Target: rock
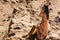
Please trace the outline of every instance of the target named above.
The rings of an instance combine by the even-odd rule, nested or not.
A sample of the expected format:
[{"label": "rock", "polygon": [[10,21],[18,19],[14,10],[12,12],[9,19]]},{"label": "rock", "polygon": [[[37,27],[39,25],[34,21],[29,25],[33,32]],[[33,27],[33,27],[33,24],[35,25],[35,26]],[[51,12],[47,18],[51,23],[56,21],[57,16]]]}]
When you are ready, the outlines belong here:
[{"label": "rock", "polygon": [[[37,23],[41,23],[42,18],[37,15],[39,15],[41,11],[41,7],[46,4],[47,4],[47,1],[45,0],[0,0],[0,40],[26,40],[26,38],[21,37],[29,33],[31,29],[33,26],[34,25],[39,24]],[[59,3],[60,5],[60,0],[49,0],[48,6],[49,4],[48,8],[49,6],[49,22],[48,20],[49,24],[48,26],[49,26],[48,30],[49,28],[49,32],[45,40],[60,40],[59,36],[60,38],[60,7]]]}]

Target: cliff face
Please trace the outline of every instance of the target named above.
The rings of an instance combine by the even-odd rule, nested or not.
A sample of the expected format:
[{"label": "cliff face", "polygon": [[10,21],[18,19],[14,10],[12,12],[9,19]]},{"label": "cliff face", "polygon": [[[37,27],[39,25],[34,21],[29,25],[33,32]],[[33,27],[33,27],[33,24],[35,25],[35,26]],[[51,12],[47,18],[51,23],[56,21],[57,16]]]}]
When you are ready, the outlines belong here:
[{"label": "cliff face", "polygon": [[26,38],[21,37],[29,33],[31,29],[33,26],[33,25],[37,25],[35,24],[40,23],[42,18],[37,16],[39,15],[40,14],[41,8],[42,6],[48,2],[49,6],[49,33],[46,38],[46,40],[60,40],[60,7],[59,3],[60,5],[60,0],[49,0],[49,2],[46,0],[0,0],[0,40],[26,40]]}]

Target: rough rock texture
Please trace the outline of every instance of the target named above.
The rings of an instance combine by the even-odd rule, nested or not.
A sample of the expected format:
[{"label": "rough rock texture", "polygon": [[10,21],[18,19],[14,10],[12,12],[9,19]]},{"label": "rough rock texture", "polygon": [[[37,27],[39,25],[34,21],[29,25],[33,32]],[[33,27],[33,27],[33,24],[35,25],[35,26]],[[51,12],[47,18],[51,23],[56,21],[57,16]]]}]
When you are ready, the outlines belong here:
[{"label": "rough rock texture", "polygon": [[60,5],[60,0],[49,0],[49,3],[47,0],[0,0],[0,40],[26,40],[26,38],[21,37],[23,36],[29,33],[29,32],[33,26],[33,25],[37,25],[35,24],[40,23],[42,18],[37,16],[40,14],[41,7],[45,4],[47,4],[47,1],[49,5],[49,33],[46,38],[46,40],[60,40],[60,7],[59,3]]}]

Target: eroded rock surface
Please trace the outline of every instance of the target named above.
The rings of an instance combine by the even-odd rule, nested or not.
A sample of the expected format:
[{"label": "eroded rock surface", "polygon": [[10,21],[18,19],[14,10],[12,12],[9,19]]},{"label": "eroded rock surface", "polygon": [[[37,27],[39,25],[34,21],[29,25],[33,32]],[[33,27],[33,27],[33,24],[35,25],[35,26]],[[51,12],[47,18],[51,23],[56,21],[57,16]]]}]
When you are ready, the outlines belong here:
[{"label": "eroded rock surface", "polygon": [[[29,32],[33,26],[34,25],[38,24],[39,23],[40,23],[42,18],[38,16],[40,13],[41,7],[48,2],[45,0],[0,0],[0,40],[26,40],[26,38],[21,37],[23,36],[29,33]],[[60,0],[49,0],[49,33],[46,38],[46,40],[60,40],[60,7],[59,3],[60,5]]]}]

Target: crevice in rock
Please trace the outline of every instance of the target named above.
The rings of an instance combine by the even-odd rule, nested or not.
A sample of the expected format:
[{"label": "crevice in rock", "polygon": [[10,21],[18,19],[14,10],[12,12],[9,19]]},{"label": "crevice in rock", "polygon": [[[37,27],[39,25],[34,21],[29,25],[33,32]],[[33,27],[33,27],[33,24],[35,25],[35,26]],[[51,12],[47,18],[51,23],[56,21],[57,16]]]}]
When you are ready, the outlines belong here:
[{"label": "crevice in rock", "polygon": [[31,2],[32,1],[34,0],[26,0],[26,2],[27,4]]},{"label": "crevice in rock", "polygon": [[15,23],[11,22],[13,21],[11,20],[8,31],[8,35],[11,29],[11,25]]},{"label": "crevice in rock", "polygon": [[8,22],[10,20],[11,16],[9,16],[7,20]]},{"label": "crevice in rock", "polygon": [[10,22],[8,30],[6,35],[4,36],[3,40],[4,40],[4,38],[11,37],[11,35],[14,36],[15,34],[14,33],[10,34],[11,26],[11,25],[15,23],[12,22],[12,16],[15,16],[13,15],[7,18],[10,18]]},{"label": "crevice in rock", "polygon": [[[3,40],[7,39],[6,38],[11,36],[10,33],[12,23],[13,24],[14,24],[11,19],[9,26],[7,33],[3,38]],[[11,34],[14,35],[16,34]]]},{"label": "crevice in rock", "polygon": [[3,1],[7,2],[9,1],[5,0]]},{"label": "crevice in rock", "polygon": [[49,9],[52,10],[52,8]]},{"label": "crevice in rock", "polygon": [[18,10],[14,8],[12,13],[12,17],[13,19],[15,14],[16,16],[16,13]]},{"label": "crevice in rock", "polygon": [[15,14],[18,10],[17,11],[14,7],[13,14]]},{"label": "crevice in rock", "polygon": [[16,27],[15,29],[14,27],[14,30],[18,29],[18,30],[22,29],[20,27]]},{"label": "crevice in rock", "polygon": [[18,1],[15,2],[21,3],[24,1],[22,0],[20,0]]},{"label": "crevice in rock", "polygon": [[12,3],[16,4],[15,3],[15,2],[12,1]]},{"label": "crevice in rock", "polygon": [[16,33],[12,33],[7,36],[9,37],[16,35],[14,34]]}]

